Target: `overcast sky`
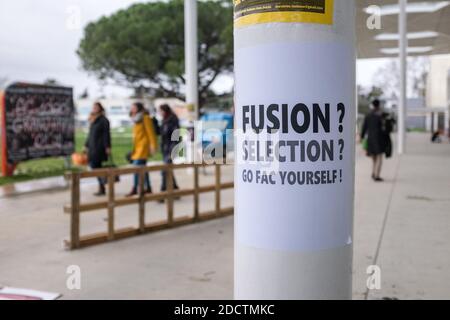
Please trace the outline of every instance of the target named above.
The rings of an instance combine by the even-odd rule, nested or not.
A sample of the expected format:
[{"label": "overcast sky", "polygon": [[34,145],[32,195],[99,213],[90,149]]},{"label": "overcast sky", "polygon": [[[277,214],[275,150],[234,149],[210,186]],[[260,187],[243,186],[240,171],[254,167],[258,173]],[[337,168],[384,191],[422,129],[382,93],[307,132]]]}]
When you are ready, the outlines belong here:
[{"label": "overcast sky", "polygon": [[[80,62],[75,52],[82,37],[84,27],[87,23],[97,20],[103,15],[108,15],[118,10],[139,2],[148,2],[143,0],[0,0],[0,78],[6,77],[11,81],[23,81],[40,83],[49,78],[57,80],[65,85],[74,87],[77,96],[87,88],[92,97],[102,95],[101,87],[96,79],[87,75],[80,67]],[[358,63],[358,83],[364,86],[370,86],[374,74],[384,62],[377,60],[372,61],[362,61]],[[107,95],[124,96],[129,95],[129,90],[112,86],[108,86],[102,92]],[[221,78],[215,84],[215,88],[220,91],[229,89],[232,84],[232,80],[228,78]]]}]

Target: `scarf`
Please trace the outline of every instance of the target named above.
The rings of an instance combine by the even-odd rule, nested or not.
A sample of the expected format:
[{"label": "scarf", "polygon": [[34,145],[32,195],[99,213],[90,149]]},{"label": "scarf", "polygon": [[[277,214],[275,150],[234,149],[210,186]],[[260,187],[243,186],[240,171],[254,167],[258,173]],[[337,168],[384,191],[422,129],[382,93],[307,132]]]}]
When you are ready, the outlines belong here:
[{"label": "scarf", "polygon": [[142,122],[144,117],[144,113],[142,112],[137,113],[136,115],[132,116],[131,121],[132,119],[133,123],[137,124]]},{"label": "scarf", "polygon": [[103,114],[101,113],[90,113],[88,120],[90,124],[92,124]]}]

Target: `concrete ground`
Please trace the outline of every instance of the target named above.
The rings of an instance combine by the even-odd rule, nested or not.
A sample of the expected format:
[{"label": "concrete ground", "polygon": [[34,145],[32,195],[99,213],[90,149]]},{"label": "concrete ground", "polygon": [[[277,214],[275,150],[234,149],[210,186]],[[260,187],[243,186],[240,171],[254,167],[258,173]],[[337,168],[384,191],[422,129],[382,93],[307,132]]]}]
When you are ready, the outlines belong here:
[{"label": "concrete ground", "polygon": [[[233,295],[233,217],[227,218],[73,251],[63,251],[62,242],[69,234],[69,217],[63,214],[62,208],[69,198],[68,192],[55,190],[12,197],[0,197],[0,285],[27,288],[61,293],[65,299],[231,299]],[[370,161],[359,149],[357,153],[354,252],[354,299],[396,298],[401,299],[450,299],[450,275],[447,271],[450,266],[450,161],[450,144],[432,145],[428,142],[428,135],[410,134],[408,138],[408,154],[385,162],[383,173],[386,181],[377,185],[370,180]],[[105,211],[84,214],[81,222],[83,234],[106,230]],[[366,287],[367,267],[371,265],[377,265],[381,268],[382,290],[367,291]],[[81,269],[82,289],[70,291],[66,288],[67,268],[71,265],[78,265]],[[137,224],[137,207],[130,206],[118,210],[117,221],[119,227]],[[164,205],[148,204],[147,222],[164,219]],[[192,214],[192,198],[186,198],[177,202],[175,209],[177,216]],[[93,200],[90,194],[95,190],[95,181],[88,181],[82,185],[83,201]],[[214,207],[213,194],[207,194],[201,197],[201,211],[209,211]],[[182,186],[189,187],[192,178],[187,171],[176,173]],[[130,178],[124,177],[118,188],[119,195],[128,192]],[[223,193],[222,206],[227,207],[233,203],[232,190]],[[209,175],[202,176],[201,183],[206,185],[213,182],[212,170]],[[224,170],[225,180],[232,180],[232,166]],[[160,177],[156,173],[152,178],[152,184],[158,186]]]}]

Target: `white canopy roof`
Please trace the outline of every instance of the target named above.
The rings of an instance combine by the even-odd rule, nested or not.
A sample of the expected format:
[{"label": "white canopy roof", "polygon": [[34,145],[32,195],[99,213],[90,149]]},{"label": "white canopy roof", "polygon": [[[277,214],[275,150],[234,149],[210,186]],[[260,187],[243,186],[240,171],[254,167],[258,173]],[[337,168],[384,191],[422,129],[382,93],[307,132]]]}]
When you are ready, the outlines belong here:
[{"label": "white canopy roof", "polygon": [[[398,57],[398,0],[357,0],[357,18],[358,58],[367,58]],[[408,34],[409,42],[408,55],[425,55],[446,54],[450,53],[450,1],[409,0],[407,9],[408,15]],[[370,30],[367,26],[367,21],[370,15],[367,11],[367,8],[374,5],[381,7],[381,29]]]}]

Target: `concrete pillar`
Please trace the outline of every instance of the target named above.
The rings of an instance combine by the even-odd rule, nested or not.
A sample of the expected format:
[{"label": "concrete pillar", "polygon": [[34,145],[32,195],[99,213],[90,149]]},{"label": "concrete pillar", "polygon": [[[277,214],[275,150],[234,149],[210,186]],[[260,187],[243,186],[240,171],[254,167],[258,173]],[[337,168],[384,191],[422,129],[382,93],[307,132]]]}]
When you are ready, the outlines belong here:
[{"label": "concrete pillar", "polygon": [[407,0],[399,0],[400,13],[399,14],[399,49],[400,71],[400,93],[398,115],[398,152],[401,156],[405,151],[406,137],[406,128],[407,88],[407,50],[408,46],[407,31],[407,13],[406,9],[407,5]]},{"label": "concrete pillar", "polygon": [[192,120],[196,120],[198,117],[199,97],[198,88],[198,29],[197,6],[197,0],[185,0],[185,46],[186,90],[186,103],[194,107]]},{"label": "concrete pillar", "polygon": [[[235,105],[236,133],[235,188],[235,299],[350,299],[352,295],[352,271],[355,127],[356,112],[355,97],[355,0],[326,0],[325,7],[312,9],[298,6],[287,11],[281,11],[274,6],[275,1],[261,1],[265,8],[253,11],[252,3],[235,1]],[[325,152],[326,144],[334,149]],[[298,1],[288,1],[287,6]]]},{"label": "concrete pillar", "polygon": [[426,116],[426,131],[428,132],[432,132],[433,128],[433,122],[432,115],[431,113],[427,113]]},{"label": "concrete pillar", "polygon": [[433,113],[433,132],[435,132],[439,130],[439,111],[438,113],[437,111]]},{"label": "concrete pillar", "polygon": [[450,110],[449,107],[445,113],[445,125],[444,123],[445,134],[448,136],[450,133]]}]

